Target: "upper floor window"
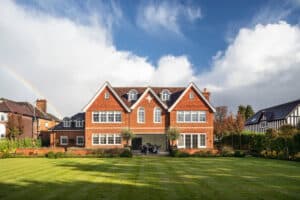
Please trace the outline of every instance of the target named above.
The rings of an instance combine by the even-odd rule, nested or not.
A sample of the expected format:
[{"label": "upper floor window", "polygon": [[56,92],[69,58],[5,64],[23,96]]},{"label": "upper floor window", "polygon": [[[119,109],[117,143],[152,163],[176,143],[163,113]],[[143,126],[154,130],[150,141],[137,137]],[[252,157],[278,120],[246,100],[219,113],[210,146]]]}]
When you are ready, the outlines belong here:
[{"label": "upper floor window", "polygon": [[109,99],[109,93],[107,92],[105,92],[104,98],[107,99]]},{"label": "upper floor window", "polygon": [[206,112],[204,111],[177,111],[177,122],[185,123],[202,122],[206,122]]},{"label": "upper floor window", "polygon": [[190,92],[189,97],[190,99],[194,99],[194,93],[192,92]]},{"label": "upper floor window", "polygon": [[69,118],[65,118],[64,120],[63,118],[63,127],[71,127],[71,120]]},{"label": "upper floor window", "polygon": [[82,120],[76,120],[75,122],[75,126],[78,127],[83,127],[84,121]]},{"label": "upper floor window", "polygon": [[95,123],[118,123],[122,121],[122,119],[121,115],[122,115],[120,111],[100,111],[98,112],[93,112],[92,115],[92,121]]},{"label": "upper floor window", "polygon": [[154,123],[160,123],[161,121],[161,109],[157,107],[158,108],[154,108]]},{"label": "upper floor window", "polygon": [[137,115],[138,123],[144,123],[145,121],[145,111],[143,107],[139,107],[138,110],[137,114],[138,116]]},{"label": "upper floor window", "polygon": [[164,89],[161,93],[161,97],[162,101],[168,101],[170,98],[170,91],[166,89]]},{"label": "upper floor window", "polygon": [[138,94],[136,90],[133,89],[129,91],[128,94],[128,101],[133,101],[137,100],[137,94]]},{"label": "upper floor window", "polygon": [[0,113],[0,121],[7,121],[7,114],[5,113]]}]

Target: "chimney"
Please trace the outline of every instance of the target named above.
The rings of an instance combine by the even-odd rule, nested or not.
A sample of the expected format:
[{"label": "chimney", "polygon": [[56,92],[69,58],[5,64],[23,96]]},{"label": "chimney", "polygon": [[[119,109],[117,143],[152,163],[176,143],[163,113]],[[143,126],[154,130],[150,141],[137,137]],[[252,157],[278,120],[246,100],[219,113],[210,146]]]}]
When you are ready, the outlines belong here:
[{"label": "chimney", "polygon": [[210,101],[210,92],[206,89],[208,88],[204,88],[204,89],[202,93],[207,100]]},{"label": "chimney", "polygon": [[36,107],[40,110],[46,113],[47,111],[47,100],[45,99],[37,99],[36,103]]}]

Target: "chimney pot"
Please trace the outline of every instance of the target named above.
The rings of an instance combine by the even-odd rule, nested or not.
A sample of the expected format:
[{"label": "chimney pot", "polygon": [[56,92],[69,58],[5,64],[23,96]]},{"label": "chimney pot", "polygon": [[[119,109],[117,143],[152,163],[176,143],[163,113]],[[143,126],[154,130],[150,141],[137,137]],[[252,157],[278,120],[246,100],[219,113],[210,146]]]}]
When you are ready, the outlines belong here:
[{"label": "chimney pot", "polygon": [[45,113],[47,112],[47,100],[45,99],[37,99],[36,104],[36,106],[37,108]]}]

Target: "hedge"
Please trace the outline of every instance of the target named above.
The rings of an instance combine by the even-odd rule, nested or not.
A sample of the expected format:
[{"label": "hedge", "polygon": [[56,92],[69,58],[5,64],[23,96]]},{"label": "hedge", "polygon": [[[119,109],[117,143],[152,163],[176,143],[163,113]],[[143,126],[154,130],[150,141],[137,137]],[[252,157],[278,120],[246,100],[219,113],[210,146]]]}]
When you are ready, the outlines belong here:
[{"label": "hedge", "polygon": [[12,140],[8,139],[1,139],[0,142],[0,153],[12,153],[18,148],[37,148],[41,147],[41,140],[39,139],[23,138],[25,139],[16,139]]}]

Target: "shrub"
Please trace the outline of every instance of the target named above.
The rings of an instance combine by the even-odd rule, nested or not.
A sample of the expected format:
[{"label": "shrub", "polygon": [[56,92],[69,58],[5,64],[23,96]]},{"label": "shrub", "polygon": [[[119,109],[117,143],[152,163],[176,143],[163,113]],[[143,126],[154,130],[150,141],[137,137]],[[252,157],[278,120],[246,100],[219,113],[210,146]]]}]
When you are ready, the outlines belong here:
[{"label": "shrub", "polygon": [[61,158],[66,157],[63,155],[65,154],[61,152],[57,152],[55,155],[55,158]]},{"label": "shrub", "polygon": [[233,148],[229,146],[224,146],[222,149],[221,154],[222,156],[227,157],[233,156],[234,154]]},{"label": "shrub", "polygon": [[170,142],[171,140],[172,147],[174,143],[174,141],[175,141],[179,138],[180,134],[180,133],[179,129],[178,129],[174,127],[169,127],[167,131],[166,132],[167,137]]},{"label": "shrub", "polygon": [[47,158],[51,158],[52,159],[56,158],[56,154],[52,151],[49,151],[46,155]]},{"label": "shrub", "polygon": [[246,155],[244,151],[236,150],[234,153],[234,157],[245,157],[245,155]]},{"label": "shrub", "polygon": [[14,157],[11,153],[7,152],[4,152],[0,154],[0,158],[2,159]]},{"label": "shrub", "polygon": [[131,150],[129,149],[124,149],[124,150],[120,155],[120,157],[132,157],[133,156]]}]

